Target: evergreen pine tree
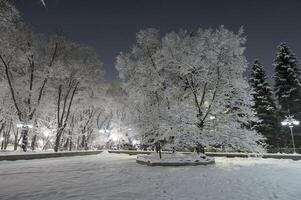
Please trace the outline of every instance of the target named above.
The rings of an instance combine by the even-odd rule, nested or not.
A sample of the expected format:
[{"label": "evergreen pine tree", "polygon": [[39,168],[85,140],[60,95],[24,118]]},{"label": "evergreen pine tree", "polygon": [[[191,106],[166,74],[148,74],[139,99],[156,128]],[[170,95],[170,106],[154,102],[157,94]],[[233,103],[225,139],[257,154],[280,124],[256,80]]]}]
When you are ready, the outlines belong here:
[{"label": "evergreen pine tree", "polygon": [[276,58],[274,62],[275,70],[274,78],[275,82],[275,95],[279,104],[280,108],[280,113],[282,116],[290,114],[294,115],[296,118],[300,119],[301,107],[300,72],[297,66],[298,62],[294,54],[286,44],[283,43],[279,45],[277,55],[276,53]]},{"label": "evergreen pine tree", "polygon": [[273,97],[272,90],[267,81],[265,73],[262,65],[257,59],[252,66],[252,70],[250,80],[250,84],[253,90],[252,95],[254,99],[254,103],[253,108],[256,112],[257,116],[261,121],[257,123],[255,125],[256,130],[266,137],[266,143],[271,146],[278,146],[277,125],[277,121],[276,106]]},{"label": "evergreen pine tree", "polygon": [[[298,62],[295,55],[285,43],[283,43],[278,46],[278,49],[274,63],[274,75],[275,85],[274,87],[275,95],[279,105],[279,121],[284,119],[285,115],[293,115],[297,120],[301,120],[301,96],[300,71],[298,68]],[[289,131],[287,127],[283,127],[280,131],[281,141],[281,145],[284,147],[290,147],[292,142],[291,140]],[[301,145],[301,137],[297,133],[301,131],[300,126],[294,129],[295,135],[295,143],[297,147]]]}]

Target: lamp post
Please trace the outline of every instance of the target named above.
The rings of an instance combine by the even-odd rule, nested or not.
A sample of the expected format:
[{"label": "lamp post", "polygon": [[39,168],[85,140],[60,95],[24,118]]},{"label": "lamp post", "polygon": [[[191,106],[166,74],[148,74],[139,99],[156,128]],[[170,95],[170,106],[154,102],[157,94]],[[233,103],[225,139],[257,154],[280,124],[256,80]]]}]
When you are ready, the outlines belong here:
[{"label": "lamp post", "polygon": [[28,134],[29,128],[33,128],[33,126],[29,124],[24,123],[20,122],[22,123],[18,123],[17,126],[19,128],[21,128],[22,143],[21,147],[25,153],[27,151],[28,139]]},{"label": "lamp post", "polygon": [[300,122],[296,120],[292,117],[295,117],[290,115],[285,117],[287,118],[283,121],[281,123],[282,126],[288,126],[290,129],[291,136],[292,138],[293,148],[293,152],[296,153],[294,139],[293,131],[293,127],[299,125]]}]

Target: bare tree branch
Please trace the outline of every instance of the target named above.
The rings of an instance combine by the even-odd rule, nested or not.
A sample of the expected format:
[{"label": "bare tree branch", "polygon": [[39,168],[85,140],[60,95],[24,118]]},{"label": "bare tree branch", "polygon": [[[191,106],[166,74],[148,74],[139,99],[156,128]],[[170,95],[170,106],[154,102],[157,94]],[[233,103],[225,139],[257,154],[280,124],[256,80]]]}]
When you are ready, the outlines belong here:
[{"label": "bare tree branch", "polygon": [[14,89],[12,85],[11,79],[9,73],[9,68],[8,64],[7,64],[1,54],[0,57],[0,58],[2,62],[3,63],[5,68],[5,72],[9,86],[11,94],[14,104],[15,107],[17,111],[18,116],[20,121],[22,121],[22,113],[18,106],[15,95],[15,93]]}]

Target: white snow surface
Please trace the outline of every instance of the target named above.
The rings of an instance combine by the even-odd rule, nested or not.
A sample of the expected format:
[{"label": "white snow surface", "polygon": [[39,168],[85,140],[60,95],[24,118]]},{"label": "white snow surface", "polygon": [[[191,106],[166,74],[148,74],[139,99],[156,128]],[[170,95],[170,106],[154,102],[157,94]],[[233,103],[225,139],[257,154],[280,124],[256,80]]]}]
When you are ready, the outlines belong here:
[{"label": "white snow surface", "polygon": [[216,158],[216,164],[203,166],[167,167],[150,167],[135,163],[136,156],[130,156],[122,154],[110,154],[106,152],[97,155],[76,157],[56,158],[36,160],[12,161],[0,161],[0,200],[52,200],[57,199],[88,200],[92,199],[103,200],[149,200],[153,199],[160,200],[252,200],[299,200],[301,196],[301,161],[252,158]]}]

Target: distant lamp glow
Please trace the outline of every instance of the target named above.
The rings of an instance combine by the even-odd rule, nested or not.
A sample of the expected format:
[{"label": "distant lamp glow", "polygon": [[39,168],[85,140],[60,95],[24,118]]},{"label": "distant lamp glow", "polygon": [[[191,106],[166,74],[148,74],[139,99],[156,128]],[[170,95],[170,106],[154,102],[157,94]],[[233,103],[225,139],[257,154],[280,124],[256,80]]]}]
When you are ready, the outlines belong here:
[{"label": "distant lamp glow", "polygon": [[208,118],[211,120],[215,119],[216,117],[212,115]]},{"label": "distant lamp glow", "polygon": [[282,126],[288,126],[290,129],[291,136],[292,138],[293,148],[293,152],[296,153],[294,140],[293,129],[294,126],[297,126],[301,123],[293,118],[293,117],[295,117],[290,115],[285,117],[287,118],[283,121],[281,123]]},{"label": "distant lamp glow", "polygon": [[110,130],[106,129],[101,129],[100,128],[99,133],[110,133]]},{"label": "distant lamp glow", "polygon": [[287,126],[288,125],[287,121],[282,121],[281,124],[283,126]]},{"label": "distant lamp glow", "polygon": [[109,139],[113,140],[115,142],[119,141],[121,137],[120,136],[116,134],[111,134],[113,135],[110,135]]},{"label": "distant lamp glow", "polygon": [[45,137],[48,137],[50,135],[50,131],[49,130],[45,130],[43,133]]},{"label": "distant lamp glow", "polygon": [[44,143],[43,140],[38,140],[38,144],[39,146],[43,146]]},{"label": "distant lamp glow", "polygon": [[29,128],[33,128],[33,126],[29,124],[18,123],[17,126],[19,128],[28,127]]},{"label": "distant lamp glow", "polygon": [[17,124],[18,129],[19,128],[22,128],[23,126],[23,124]]},{"label": "distant lamp glow", "polygon": [[134,139],[132,142],[133,143],[131,144],[135,146],[140,144],[140,142],[139,141]]}]

